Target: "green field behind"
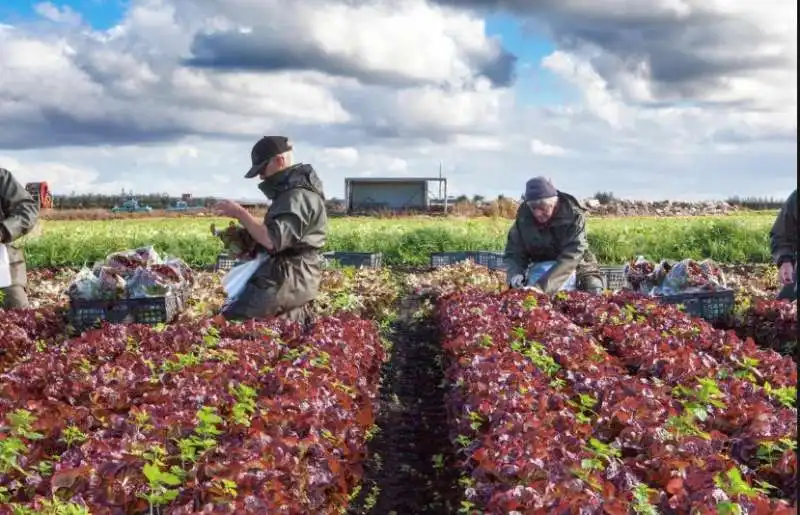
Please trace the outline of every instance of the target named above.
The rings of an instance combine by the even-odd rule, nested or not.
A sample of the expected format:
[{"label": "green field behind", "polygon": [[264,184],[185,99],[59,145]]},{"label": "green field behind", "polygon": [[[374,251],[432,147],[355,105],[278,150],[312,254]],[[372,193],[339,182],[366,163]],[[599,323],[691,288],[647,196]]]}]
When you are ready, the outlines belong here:
[{"label": "green field behind", "polygon": [[[588,236],[591,246],[601,263],[622,263],[638,254],[653,259],[711,258],[724,263],[765,263],[770,261],[768,233],[776,215],[772,212],[719,217],[656,218],[595,218],[588,221]],[[212,221],[223,227],[229,220],[205,218],[140,219],[96,221],[43,221],[41,231],[23,240],[29,267],[76,266],[92,263],[115,251],[152,245],[160,252],[179,257],[196,266],[214,264],[222,243],[210,234],[209,225]],[[484,218],[463,219],[415,218],[381,219],[357,217],[331,219],[327,251],[383,252],[385,264],[416,266],[428,264],[431,252],[469,250],[502,251],[511,220]]]}]

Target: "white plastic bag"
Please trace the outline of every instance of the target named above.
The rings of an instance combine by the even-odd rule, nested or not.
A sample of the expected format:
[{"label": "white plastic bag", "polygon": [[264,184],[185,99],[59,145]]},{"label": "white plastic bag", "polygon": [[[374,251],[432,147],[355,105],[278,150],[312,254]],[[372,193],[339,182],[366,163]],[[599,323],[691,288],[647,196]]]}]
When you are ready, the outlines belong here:
[{"label": "white plastic bag", "polygon": [[241,294],[249,280],[259,267],[269,258],[268,254],[260,253],[257,257],[233,267],[222,279],[222,284],[227,296],[228,300],[233,300]]},{"label": "white plastic bag", "polygon": [[4,244],[0,244],[0,288],[4,288],[10,286],[11,284],[10,263],[7,248]]},{"label": "white plastic bag", "polygon": [[65,293],[72,299],[87,300],[94,300],[100,298],[100,289],[99,268],[97,275],[85,266],[77,273],[68,286]]},{"label": "white plastic bag", "polygon": [[[527,273],[527,285],[532,286],[556,264],[556,261],[546,261],[542,262],[531,264]],[[574,271],[559,289],[561,291],[575,291],[577,284],[577,279],[576,274]]]}]

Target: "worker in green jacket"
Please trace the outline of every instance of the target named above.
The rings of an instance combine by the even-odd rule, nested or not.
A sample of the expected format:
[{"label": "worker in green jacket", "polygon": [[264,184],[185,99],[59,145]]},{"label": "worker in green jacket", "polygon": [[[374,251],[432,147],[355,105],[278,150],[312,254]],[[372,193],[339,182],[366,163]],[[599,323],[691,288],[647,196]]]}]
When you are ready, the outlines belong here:
[{"label": "worker in green jacket", "polygon": [[23,252],[16,243],[21,237],[33,230],[38,220],[39,207],[23,185],[18,182],[8,170],[0,168],[0,241],[6,248],[11,282],[7,287],[0,288],[2,295],[0,302],[0,307],[7,309],[24,308],[29,306],[28,296],[26,291],[27,279],[25,258]]},{"label": "worker in green jacket", "polygon": [[797,190],[794,190],[782,207],[774,223],[770,233],[771,239],[771,251],[774,262],[779,267],[779,278],[782,288],[778,295],[778,299],[792,299],[797,297],[797,284],[796,265],[798,249],[798,225]]},{"label": "worker in green jacket", "polygon": [[[549,295],[559,291],[575,272],[577,280],[576,289],[599,293],[603,288],[602,280],[595,256],[589,249],[585,228],[586,210],[573,196],[557,190],[549,180],[543,177],[536,177],[527,182],[523,202],[518,209],[515,221],[508,233],[505,254],[508,284],[513,288],[532,286]],[[546,261],[555,261],[555,265],[533,284],[526,284],[529,266]]]},{"label": "worker in green jacket", "polygon": [[304,323],[314,318],[310,303],[318,296],[322,277],[323,261],[321,250],[326,243],[327,215],[322,182],[310,164],[293,164],[292,146],[287,138],[280,136],[266,136],[255,144],[251,153],[252,167],[244,177],[249,178],[259,177],[261,181],[259,188],[272,203],[263,221],[255,218],[240,205],[230,201],[223,201],[215,207],[219,214],[237,219],[268,257],[252,276],[243,291],[221,312],[228,319],[266,318],[276,316]]}]

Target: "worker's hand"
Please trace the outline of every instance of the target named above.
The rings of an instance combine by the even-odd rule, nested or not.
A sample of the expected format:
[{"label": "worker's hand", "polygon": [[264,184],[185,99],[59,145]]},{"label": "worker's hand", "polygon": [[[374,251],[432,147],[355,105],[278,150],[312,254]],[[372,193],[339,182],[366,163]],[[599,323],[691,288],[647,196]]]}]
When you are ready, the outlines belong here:
[{"label": "worker's hand", "polygon": [[239,219],[244,209],[242,206],[235,202],[227,200],[223,200],[215,204],[213,208],[214,212],[222,216]]},{"label": "worker's hand", "polygon": [[513,288],[520,288],[523,286],[524,280],[524,276],[521,274],[517,274],[511,278],[510,285]]},{"label": "worker's hand", "polygon": [[794,279],[795,265],[789,261],[782,263],[779,269],[779,279],[783,285],[787,285],[793,283]]}]

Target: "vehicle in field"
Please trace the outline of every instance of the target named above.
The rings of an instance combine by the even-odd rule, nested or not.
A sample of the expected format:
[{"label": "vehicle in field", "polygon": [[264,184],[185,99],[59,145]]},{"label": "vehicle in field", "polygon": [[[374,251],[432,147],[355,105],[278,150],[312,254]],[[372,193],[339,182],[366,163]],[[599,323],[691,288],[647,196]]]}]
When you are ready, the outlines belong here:
[{"label": "vehicle in field", "polygon": [[118,213],[152,212],[152,207],[145,205],[140,205],[139,201],[131,198],[123,202],[121,206],[115,206],[110,210],[114,213]]},{"label": "vehicle in field", "polygon": [[166,210],[171,212],[180,211],[198,211],[204,209],[204,206],[200,205],[195,205],[193,206],[189,204],[193,196],[189,193],[183,193],[180,201],[176,201],[174,205],[168,207]]},{"label": "vehicle in field", "polygon": [[40,182],[34,182],[26,183],[25,187],[26,191],[30,194],[40,210],[49,209],[53,209],[53,197],[49,189],[49,184],[45,181]]}]

